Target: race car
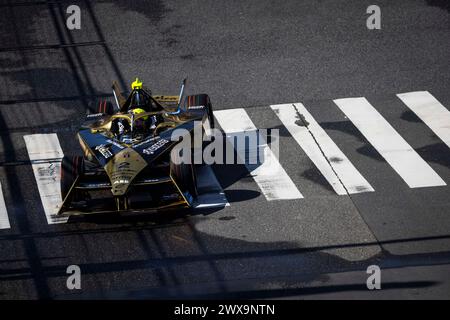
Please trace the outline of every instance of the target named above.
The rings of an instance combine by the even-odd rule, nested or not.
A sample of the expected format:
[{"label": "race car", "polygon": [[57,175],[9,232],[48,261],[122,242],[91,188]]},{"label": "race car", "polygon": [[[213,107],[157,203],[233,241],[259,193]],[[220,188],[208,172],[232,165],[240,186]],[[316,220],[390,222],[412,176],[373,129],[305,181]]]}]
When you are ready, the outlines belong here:
[{"label": "race car", "polygon": [[[173,208],[190,208],[195,202],[197,194],[196,165],[191,161],[180,161],[180,152],[170,152],[182,141],[193,138],[194,127],[200,125],[202,134],[207,134],[215,126],[210,99],[206,94],[184,96],[186,78],[182,83],[180,93],[176,96],[152,95],[150,90],[144,88],[141,81],[137,78],[131,85],[131,91],[127,99],[123,96],[116,82],[113,83],[114,102],[100,101],[97,106],[97,112],[88,114],[84,123],[77,134],[83,155],[63,158],[61,165],[61,192],[62,204],[58,211],[58,215],[69,215],[104,212],[143,211]],[[172,135],[177,130],[189,136],[182,136],[172,140]],[[192,150],[191,155],[196,151]]]}]

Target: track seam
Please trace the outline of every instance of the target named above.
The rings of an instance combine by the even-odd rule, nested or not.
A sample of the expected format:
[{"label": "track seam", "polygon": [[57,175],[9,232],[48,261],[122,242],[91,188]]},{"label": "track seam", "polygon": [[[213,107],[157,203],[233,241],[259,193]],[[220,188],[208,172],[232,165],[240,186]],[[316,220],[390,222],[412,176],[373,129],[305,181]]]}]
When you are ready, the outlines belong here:
[{"label": "track seam", "polygon": [[309,128],[307,123],[304,118],[298,110],[294,103],[292,104],[299,118],[308,131],[311,136],[318,147],[324,158],[327,162],[331,168],[331,169],[346,192],[351,202],[361,218],[364,223],[376,241],[377,244],[380,249],[381,253],[382,254],[386,253],[385,249],[382,246],[379,239],[376,236],[374,232],[370,226],[365,219],[360,210],[356,204],[348,190],[343,183],[341,179],[334,169],[329,160],[326,156],[323,150],[313,134]]}]

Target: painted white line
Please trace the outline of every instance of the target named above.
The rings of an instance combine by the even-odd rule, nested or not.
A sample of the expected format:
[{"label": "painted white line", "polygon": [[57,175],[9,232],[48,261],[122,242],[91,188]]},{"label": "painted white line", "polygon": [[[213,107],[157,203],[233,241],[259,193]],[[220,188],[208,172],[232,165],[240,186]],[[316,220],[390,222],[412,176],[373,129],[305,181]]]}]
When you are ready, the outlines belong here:
[{"label": "painted white line", "polygon": [[[235,146],[238,156],[242,161],[247,154],[250,160],[245,162],[247,168],[264,195],[268,201],[275,200],[304,198],[300,192],[282,167],[275,155],[266,142],[260,142],[256,145],[251,144],[250,148],[246,149],[244,144],[234,143],[235,136],[238,140],[249,133],[257,133],[257,129],[243,108],[214,111],[214,115],[227,137],[227,140]],[[251,164],[258,153],[263,156],[259,163]]]},{"label": "painted white line", "polygon": [[3,195],[2,187],[0,183],[0,229],[8,229],[10,228],[10,224],[6,207]]},{"label": "painted white line", "polygon": [[450,147],[450,111],[445,108],[436,98],[427,91],[418,91],[416,92],[412,92],[397,94],[398,97],[443,141],[446,145]]},{"label": "painted white line", "polygon": [[438,186],[447,185],[439,176],[416,152],[383,117],[364,97],[361,98],[348,98],[333,100],[336,104],[345,114],[365,137],[409,186],[411,188]]},{"label": "painted white line", "polygon": [[272,109],[292,136],[331,185],[337,194],[342,195],[366,192],[375,191],[372,187],[316,121],[301,102],[293,104],[271,105]]},{"label": "painted white line", "polygon": [[50,134],[41,134],[25,135],[24,138],[34,174],[47,220],[48,224],[63,223],[67,222],[68,217],[57,217],[55,216],[62,202],[60,191],[60,178],[61,160],[63,156],[63,152],[61,148],[56,133]]},{"label": "painted white line", "polygon": [[221,207],[230,206],[224,192],[217,179],[212,169],[209,165],[196,166],[197,182],[197,187],[199,194],[195,205],[193,206],[196,208],[200,208]]}]

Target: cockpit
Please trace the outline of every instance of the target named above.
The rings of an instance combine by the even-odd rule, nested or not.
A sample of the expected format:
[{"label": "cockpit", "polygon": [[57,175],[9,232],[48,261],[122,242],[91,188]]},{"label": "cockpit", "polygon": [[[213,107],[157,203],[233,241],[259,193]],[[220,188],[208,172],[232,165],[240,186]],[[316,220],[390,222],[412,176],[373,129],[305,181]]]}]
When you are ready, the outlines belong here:
[{"label": "cockpit", "polygon": [[110,132],[113,134],[116,139],[123,143],[130,144],[140,141],[151,135],[155,135],[158,126],[164,122],[161,112],[130,112],[126,114],[117,114],[112,116]]},{"label": "cockpit", "polygon": [[151,96],[151,92],[147,89],[143,89],[142,82],[137,78],[132,84],[132,91],[125,102],[123,104],[120,109],[120,112],[125,113],[130,112],[134,109],[140,109],[144,112],[152,112],[161,111],[165,109]]}]

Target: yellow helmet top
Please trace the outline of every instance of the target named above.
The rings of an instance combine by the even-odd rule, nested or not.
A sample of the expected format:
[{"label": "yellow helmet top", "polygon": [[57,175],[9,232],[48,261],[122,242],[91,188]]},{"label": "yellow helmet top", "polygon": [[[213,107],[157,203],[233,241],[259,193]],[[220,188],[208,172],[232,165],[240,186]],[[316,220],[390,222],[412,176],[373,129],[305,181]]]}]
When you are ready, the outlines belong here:
[{"label": "yellow helmet top", "polygon": [[131,85],[131,86],[133,90],[136,89],[142,89],[142,83],[137,77],[136,79]]},{"label": "yellow helmet top", "polygon": [[[132,109],[131,111],[134,115],[138,115],[138,114],[146,112],[145,111],[145,110],[141,108],[134,108],[136,109]],[[148,116],[146,116],[142,117],[143,120],[147,120],[148,118]]]}]

